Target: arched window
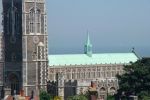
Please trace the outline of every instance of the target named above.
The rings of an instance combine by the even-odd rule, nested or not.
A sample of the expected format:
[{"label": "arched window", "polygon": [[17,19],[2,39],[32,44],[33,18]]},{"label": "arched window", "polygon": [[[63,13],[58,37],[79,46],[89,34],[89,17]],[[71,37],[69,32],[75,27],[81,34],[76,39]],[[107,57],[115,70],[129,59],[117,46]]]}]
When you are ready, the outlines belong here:
[{"label": "arched window", "polygon": [[41,12],[38,8],[36,14],[37,12],[37,24],[36,22],[37,26],[37,33],[41,33]]},{"label": "arched window", "polygon": [[41,13],[40,9],[36,9],[36,13],[35,10],[35,8],[32,8],[30,11],[29,19],[30,21],[29,22],[30,26],[29,24],[30,28],[29,26],[30,30],[30,33],[41,33]]},{"label": "arched window", "polygon": [[29,23],[30,25],[29,24],[30,32],[30,33],[34,33],[35,31],[34,23],[35,21],[35,11],[33,7],[30,11],[29,19],[30,17],[29,21],[30,19]]}]

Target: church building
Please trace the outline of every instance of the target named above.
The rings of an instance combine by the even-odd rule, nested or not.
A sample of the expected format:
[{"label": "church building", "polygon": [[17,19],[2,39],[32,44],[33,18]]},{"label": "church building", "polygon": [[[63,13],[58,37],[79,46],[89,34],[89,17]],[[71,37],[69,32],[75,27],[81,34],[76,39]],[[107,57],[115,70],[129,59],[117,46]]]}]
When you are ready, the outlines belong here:
[{"label": "church building", "polygon": [[[135,62],[139,59],[135,52],[134,51],[127,53],[93,53],[92,50],[92,45],[90,41],[89,35],[88,33],[87,40],[87,41],[84,47],[84,54],[71,54],[53,55],[49,55],[48,57],[49,61],[48,74],[48,80],[52,82],[58,81],[57,85],[58,89],[58,95],[66,99],[69,95],[67,91],[69,90],[69,93],[73,93],[72,95],[83,93],[85,93],[89,88],[91,84],[93,81],[96,85],[96,89],[98,92],[98,97],[101,98],[105,98],[107,93],[108,94],[115,94],[118,88],[118,81],[115,75],[119,74],[119,75],[124,73],[124,69],[123,71],[124,65],[130,64],[130,62]],[[67,87],[74,87],[71,89],[67,89]],[[68,83],[69,81],[70,85],[66,83]],[[74,85],[71,83],[75,83]]]},{"label": "church building", "polygon": [[[98,94],[99,97],[104,98],[107,93],[114,94],[118,88],[118,81],[116,77],[117,74],[124,74],[124,69],[123,71],[124,65],[130,64],[130,62],[135,62],[139,59],[135,52],[123,53],[93,53],[92,50],[92,43],[91,45],[89,34],[88,34],[86,43],[84,47],[84,54],[73,54],[51,55],[53,54],[48,55],[48,44],[47,21],[47,17],[46,13],[45,0],[2,0],[3,10],[2,14],[3,20],[3,31],[0,35],[0,91],[2,91],[7,95],[19,94],[20,91],[24,91],[24,96],[30,96],[33,91],[35,95],[39,95],[39,90],[47,90],[47,81],[53,82],[58,82],[57,90],[57,94],[61,97],[66,98],[68,94],[66,87],[74,87],[73,94],[85,93],[88,89],[91,83],[91,81],[96,83]],[[68,82],[74,85],[65,84]]]}]

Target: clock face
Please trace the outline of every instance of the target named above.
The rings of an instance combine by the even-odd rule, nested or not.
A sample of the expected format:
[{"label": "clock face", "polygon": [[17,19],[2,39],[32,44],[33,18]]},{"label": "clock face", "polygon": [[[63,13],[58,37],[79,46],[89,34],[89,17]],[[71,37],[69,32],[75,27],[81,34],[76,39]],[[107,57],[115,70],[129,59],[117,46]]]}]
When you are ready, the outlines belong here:
[{"label": "clock face", "polygon": [[39,44],[39,37],[38,36],[34,36],[33,39],[33,43],[37,44],[38,42]]}]

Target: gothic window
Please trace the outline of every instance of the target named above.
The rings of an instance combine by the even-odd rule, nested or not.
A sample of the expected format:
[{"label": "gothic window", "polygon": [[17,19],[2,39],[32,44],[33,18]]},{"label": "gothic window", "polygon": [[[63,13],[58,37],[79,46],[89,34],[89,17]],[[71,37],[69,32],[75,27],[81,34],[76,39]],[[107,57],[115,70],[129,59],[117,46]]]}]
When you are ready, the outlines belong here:
[{"label": "gothic window", "polygon": [[90,72],[87,72],[86,75],[87,78],[90,78],[91,74],[90,76]]},{"label": "gothic window", "polygon": [[76,73],[72,73],[72,79],[76,79]]},{"label": "gothic window", "polygon": [[37,26],[37,33],[42,33],[40,32],[41,26],[40,28],[41,20],[41,13],[39,9],[37,11],[37,24],[36,22]]},{"label": "gothic window", "polygon": [[83,78],[87,78],[86,77],[85,71],[84,73],[83,76],[84,74]]},{"label": "gothic window", "polygon": [[71,79],[71,76],[69,72],[67,74],[67,79]]},{"label": "gothic window", "polygon": [[105,77],[105,72],[101,72],[101,75],[104,79]]},{"label": "gothic window", "polygon": [[115,77],[115,71],[112,71],[112,77]]},{"label": "gothic window", "polygon": [[30,16],[29,14],[30,19],[29,23],[30,21],[29,25],[30,23],[29,27],[30,25],[29,29],[30,27],[30,33],[36,33],[34,32],[38,33],[41,33],[41,12],[38,8],[35,13],[35,8],[33,8],[30,10]]},{"label": "gothic window", "polygon": [[81,72],[77,73],[77,79],[80,79],[80,73]]},{"label": "gothic window", "polygon": [[102,76],[100,74],[102,73],[98,71],[97,73],[97,77],[100,78]]},{"label": "gothic window", "polygon": [[91,72],[91,78],[95,78],[96,77],[95,72]]},{"label": "gothic window", "polygon": [[85,73],[83,71],[81,74],[81,78],[84,79],[85,77]]},{"label": "gothic window", "polygon": [[30,11],[30,16],[29,14],[30,20],[29,18],[30,22],[29,25],[30,23],[29,27],[30,25],[29,29],[30,27],[30,32],[33,33],[34,33],[34,29],[35,29],[34,25],[35,19],[35,11],[33,7]]}]

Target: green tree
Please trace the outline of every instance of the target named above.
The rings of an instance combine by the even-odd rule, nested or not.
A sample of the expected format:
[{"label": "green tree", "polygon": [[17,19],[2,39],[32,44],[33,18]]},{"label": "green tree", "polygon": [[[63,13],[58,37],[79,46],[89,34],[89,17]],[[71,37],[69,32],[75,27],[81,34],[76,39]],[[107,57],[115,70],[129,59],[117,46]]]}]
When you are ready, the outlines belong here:
[{"label": "green tree", "polygon": [[131,65],[126,65],[124,68],[124,69],[126,73],[122,75],[117,75],[119,83],[119,86],[118,95],[124,95],[126,97],[130,95],[135,95],[140,96],[138,97],[142,99],[146,96],[150,96],[150,59],[141,59],[134,63],[129,64]]},{"label": "green tree", "polygon": [[52,97],[45,91],[41,90],[40,92],[40,96],[39,94],[40,97],[40,100],[52,100]]}]

